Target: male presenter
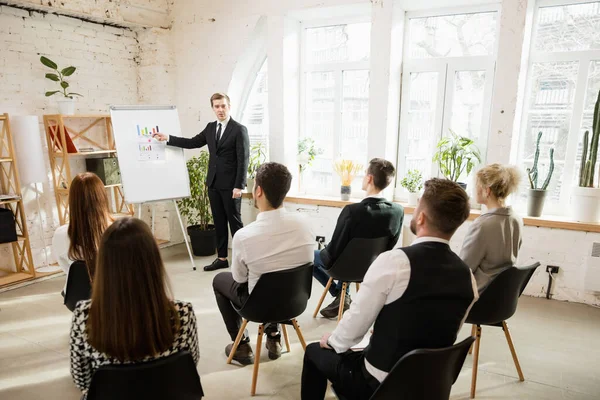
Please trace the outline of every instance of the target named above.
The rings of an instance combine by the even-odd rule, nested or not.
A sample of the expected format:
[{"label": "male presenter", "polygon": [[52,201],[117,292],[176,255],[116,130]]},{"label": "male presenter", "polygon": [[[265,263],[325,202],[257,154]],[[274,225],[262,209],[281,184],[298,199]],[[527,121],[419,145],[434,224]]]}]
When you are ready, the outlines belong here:
[{"label": "male presenter", "polygon": [[225,93],[215,93],[211,98],[211,106],[217,118],[217,121],[209,123],[204,130],[192,138],[184,138],[157,133],[152,136],[158,140],[165,141],[169,145],[187,149],[201,148],[207,144],[210,156],[206,181],[212,213],[216,230],[218,257],[209,265],[204,267],[205,272],[229,267],[227,259],[228,251],[228,233],[227,222],[230,226],[232,238],[243,225],[241,218],[241,203],[242,191],[246,185],[246,175],[249,159],[249,139],[246,127],[235,121],[230,116],[230,99]]}]

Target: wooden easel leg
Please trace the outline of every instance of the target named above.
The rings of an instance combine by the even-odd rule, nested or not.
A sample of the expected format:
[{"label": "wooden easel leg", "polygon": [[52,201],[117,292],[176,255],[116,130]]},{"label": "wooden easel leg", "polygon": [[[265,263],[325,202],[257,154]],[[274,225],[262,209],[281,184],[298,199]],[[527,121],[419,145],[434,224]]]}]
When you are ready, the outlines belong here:
[{"label": "wooden easel leg", "polygon": [[511,353],[513,360],[519,376],[519,380],[522,382],[524,381],[524,377],[517,357],[508,327],[505,321],[503,321],[502,324],[502,328],[506,337]]},{"label": "wooden easel leg", "polygon": [[338,324],[341,319],[342,319],[345,301],[347,284],[345,281],[342,285],[341,293],[340,302],[338,313]]},{"label": "wooden easel leg", "polygon": [[292,319],[292,323],[300,341],[305,352],[306,349],[306,343],[303,336],[299,326],[296,319]]},{"label": "wooden easel leg", "polygon": [[317,315],[330,287],[333,281],[333,278],[330,278],[325,288],[317,306],[313,314],[313,318],[316,318]]},{"label": "wooden easel leg", "polygon": [[282,323],[281,325],[285,343],[288,354],[290,351],[290,346],[286,325]]},{"label": "wooden easel leg", "polygon": [[173,205],[174,203],[175,208],[183,235],[190,259],[194,272],[196,269],[196,267],[192,253],[189,242],[188,241],[187,233],[182,220],[178,205],[176,200],[173,200]]},{"label": "wooden easel leg", "polygon": [[481,327],[478,325],[476,328],[476,339],[474,345],[475,346],[474,353],[473,361],[472,376],[471,389],[470,398],[473,399],[475,398],[476,385],[478,368],[478,360],[480,347],[481,335]]},{"label": "wooden easel leg", "polygon": [[261,351],[262,339],[264,332],[264,324],[260,324],[258,331],[258,335],[256,349],[256,353],[255,357],[253,373],[251,391],[251,396],[254,396],[256,392],[257,379],[259,367]]},{"label": "wooden easel leg", "polygon": [[248,323],[248,320],[244,319],[242,324],[238,332],[238,334],[235,341],[233,345],[229,356],[227,360],[227,364],[231,364],[231,362],[237,349],[242,338],[245,330]]}]

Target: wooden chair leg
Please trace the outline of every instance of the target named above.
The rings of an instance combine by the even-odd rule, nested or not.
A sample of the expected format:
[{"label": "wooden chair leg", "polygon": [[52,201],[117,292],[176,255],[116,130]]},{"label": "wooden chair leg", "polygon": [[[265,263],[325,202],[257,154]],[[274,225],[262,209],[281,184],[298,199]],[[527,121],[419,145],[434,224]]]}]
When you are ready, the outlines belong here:
[{"label": "wooden chair leg", "polygon": [[524,377],[517,357],[508,327],[505,321],[503,321],[502,324],[502,328],[506,337],[512,356],[513,360],[519,376],[519,380],[522,382],[524,381]]},{"label": "wooden chair leg", "polygon": [[338,324],[341,319],[342,319],[344,307],[346,292],[347,284],[345,281],[342,285],[341,293],[340,302],[338,313]]},{"label": "wooden chair leg", "polygon": [[360,289],[360,283],[358,282],[355,283],[356,287],[356,291],[357,293]]},{"label": "wooden chair leg", "polygon": [[480,347],[481,337],[481,328],[478,324],[476,327],[476,336],[475,334],[476,339],[474,343],[474,352],[473,361],[472,376],[471,389],[470,398],[473,399],[475,398],[476,385],[478,368],[478,360]]},{"label": "wooden chair leg", "polygon": [[328,292],[329,289],[333,281],[333,278],[330,278],[328,282],[316,308],[313,314],[313,318],[316,318],[317,315]]},{"label": "wooden chair leg", "polygon": [[287,331],[286,326],[285,324],[281,324],[282,328],[282,330],[286,347],[288,354],[290,351],[290,345]]},{"label": "wooden chair leg", "polygon": [[302,346],[305,351],[306,349],[306,343],[303,336],[299,326],[296,319],[292,319],[292,323],[300,341]]},{"label": "wooden chair leg", "polygon": [[[476,325],[472,325],[471,336],[475,337],[476,335]],[[469,355],[472,354],[474,344],[472,344],[470,348],[468,353]]]},{"label": "wooden chair leg", "polygon": [[238,334],[235,341],[233,345],[229,356],[227,360],[227,364],[231,364],[231,362],[237,349],[245,331],[246,327],[248,323],[248,320],[244,319],[243,318],[243,322],[238,332]]},{"label": "wooden chair leg", "polygon": [[264,333],[264,324],[260,324],[258,331],[258,335],[256,348],[256,352],[253,371],[251,391],[251,396],[254,396],[256,392],[257,379],[259,367],[261,351],[262,342],[262,338]]}]

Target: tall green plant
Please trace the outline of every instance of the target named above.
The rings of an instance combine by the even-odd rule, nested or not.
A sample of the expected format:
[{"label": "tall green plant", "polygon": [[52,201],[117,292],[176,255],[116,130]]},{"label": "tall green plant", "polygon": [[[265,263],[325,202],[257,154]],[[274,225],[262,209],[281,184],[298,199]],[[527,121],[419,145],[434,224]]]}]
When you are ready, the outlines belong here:
[{"label": "tall green plant", "polygon": [[451,136],[441,138],[437,145],[437,150],[432,160],[437,163],[442,174],[448,179],[457,182],[461,175],[465,172],[469,174],[477,164],[481,163],[481,156],[479,151],[473,140],[467,137],[457,135],[454,131],[450,130]]},{"label": "tall green plant", "polygon": [[247,176],[251,179],[255,179],[258,168],[267,160],[266,149],[263,143],[259,142],[251,146],[250,150],[249,161],[247,171]]},{"label": "tall green plant", "polygon": [[53,95],[57,93],[61,93],[65,98],[73,98],[72,96],[83,96],[77,93],[71,92],[66,92],[70,85],[64,78],[72,75],[76,71],[76,67],[72,66],[67,67],[60,70],[58,69],[58,65],[54,62],[46,57],[42,56],[40,58],[40,62],[47,67],[55,71],[52,73],[46,73],[45,76],[48,79],[55,82],[59,82],[61,89],[62,90],[48,91],[45,92],[45,96],[48,97]]},{"label": "tall green plant", "polygon": [[550,148],[549,154],[550,162],[548,174],[541,187],[538,187],[538,165],[540,150],[540,143],[543,133],[540,131],[538,134],[536,142],[536,150],[534,155],[534,159],[532,168],[527,168],[528,177],[530,184],[530,189],[541,190],[546,190],[550,182],[554,169],[554,161],[553,157],[554,153],[554,148]]},{"label": "tall green plant", "polygon": [[589,159],[588,156],[589,131],[585,131],[583,139],[583,152],[580,167],[579,186],[584,187],[593,187],[595,174],[598,150],[598,146],[600,135],[600,91],[599,91],[594,110],[592,129],[592,134],[591,145],[589,151]]},{"label": "tall green plant", "polygon": [[203,151],[197,156],[192,158],[187,161],[187,167],[189,176],[191,196],[178,201],[178,206],[182,215],[186,217],[189,225],[199,225],[200,229],[204,230],[208,230],[208,225],[213,222],[207,188],[205,181],[208,172],[209,160],[209,152]]}]

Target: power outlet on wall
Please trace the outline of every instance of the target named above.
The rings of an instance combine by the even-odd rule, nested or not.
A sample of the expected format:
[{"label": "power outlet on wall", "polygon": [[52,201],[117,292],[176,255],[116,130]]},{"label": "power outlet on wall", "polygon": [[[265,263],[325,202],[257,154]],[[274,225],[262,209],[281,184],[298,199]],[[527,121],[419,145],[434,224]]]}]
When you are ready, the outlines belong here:
[{"label": "power outlet on wall", "polygon": [[316,241],[321,243],[325,243],[325,236],[316,236]]},{"label": "power outlet on wall", "polygon": [[546,272],[551,273],[549,274],[554,274],[559,272],[559,268],[558,266],[554,266],[548,265],[546,268]]}]

